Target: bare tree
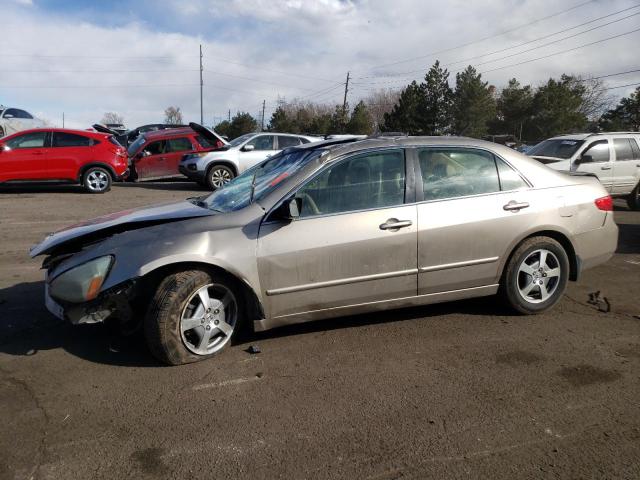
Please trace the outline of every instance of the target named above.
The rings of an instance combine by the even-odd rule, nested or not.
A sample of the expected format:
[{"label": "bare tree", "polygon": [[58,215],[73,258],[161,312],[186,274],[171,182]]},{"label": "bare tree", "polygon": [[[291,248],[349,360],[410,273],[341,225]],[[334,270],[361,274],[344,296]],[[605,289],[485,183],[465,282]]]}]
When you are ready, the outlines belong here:
[{"label": "bare tree", "polygon": [[363,99],[369,113],[372,117],[375,129],[379,130],[381,125],[384,123],[384,114],[392,111],[393,107],[397,102],[400,96],[400,90],[392,89],[380,89],[370,93],[367,97]]},{"label": "bare tree", "polygon": [[172,125],[178,125],[183,124],[183,120],[182,113],[180,107],[169,106],[164,110],[165,118],[165,123]]},{"label": "bare tree", "polygon": [[124,120],[123,116],[115,112],[106,112],[103,116],[100,122],[100,123],[105,124],[124,124]]},{"label": "bare tree", "polygon": [[570,81],[574,87],[579,87],[581,91],[582,101],[579,112],[586,116],[591,121],[597,120],[602,114],[611,108],[614,103],[614,98],[609,94],[605,84],[601,79],[588,78],[584,78],[580,76],[572,76]]}]

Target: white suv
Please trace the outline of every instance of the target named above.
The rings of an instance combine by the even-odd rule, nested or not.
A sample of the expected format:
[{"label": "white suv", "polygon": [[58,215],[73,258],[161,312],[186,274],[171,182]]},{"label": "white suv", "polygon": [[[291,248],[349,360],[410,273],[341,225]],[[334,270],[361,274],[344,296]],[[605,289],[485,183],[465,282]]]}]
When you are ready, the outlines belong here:
[{"label": "white suv", "polygon": [[582,172],[595,175],[612,195],[618,197],[626,197],[629,207],[633,210],[640,210],[640,132],[612,132],[608,133],[564,135],[546,140],[533,147],[526,154],[554,169],[575,172]]},{"label": "white suv", "polygon": [[235,139],[228,144],[214,151],[185,155],[180,162],[179,171],[190,179],[213,190],[220,187],[247,169],[286,148],[323,140],[319,137],[269,132],[245,134]]},{"label": "white suv", "polygon": [[32,115],[24,110],[6,107],[0,105],[0,138],[21,131],[36,128],[46,127],[45,122],[36,118]]}]

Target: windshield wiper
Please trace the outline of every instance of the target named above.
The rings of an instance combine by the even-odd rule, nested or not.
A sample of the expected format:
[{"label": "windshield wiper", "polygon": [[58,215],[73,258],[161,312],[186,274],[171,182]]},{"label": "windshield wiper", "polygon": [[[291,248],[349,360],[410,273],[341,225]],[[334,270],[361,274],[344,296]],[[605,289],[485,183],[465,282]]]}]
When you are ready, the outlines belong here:
[{"label": "windshield wiper", "polygon": [[251,187],[249,204],[253,203],[253,199],[255,191],[255,186],[257,175],[257,174],[261,169],[262,171],[262,167],[258,167],[254,173],[252,180]]}]

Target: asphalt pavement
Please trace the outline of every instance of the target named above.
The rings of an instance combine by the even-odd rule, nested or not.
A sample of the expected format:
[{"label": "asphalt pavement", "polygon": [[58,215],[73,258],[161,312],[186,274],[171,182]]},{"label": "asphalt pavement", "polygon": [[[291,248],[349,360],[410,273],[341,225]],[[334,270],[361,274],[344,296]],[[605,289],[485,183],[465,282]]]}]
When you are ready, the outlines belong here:
[{"label": "asphalt pavement", "polygon": [[[155,362],[139,338],[119,339],[99,325],[73,327],[53,318],[44,308],[41,259],[30,260],[27,250],[47,233],[81,220],[135,206],[181,199],[204,192],[188,182],[118,184],[106,195],[89,195],[74,187],[0,188],[0,479],[231,478],[342,478],[347,479],[446,478],[531,479],[546,478],[640,478],[640,212],[630,212],[618,201],[615,217],[621,231],[617,254],[606,264],[586,272],[579,283],[571,283],[564,299],[550,313],[528,317],[513,315],[493,297],[312,323],[256,334],[216,359],[180,367],[165,367]],[[247,353],[249,346],[258,345],[262,353]]]}]

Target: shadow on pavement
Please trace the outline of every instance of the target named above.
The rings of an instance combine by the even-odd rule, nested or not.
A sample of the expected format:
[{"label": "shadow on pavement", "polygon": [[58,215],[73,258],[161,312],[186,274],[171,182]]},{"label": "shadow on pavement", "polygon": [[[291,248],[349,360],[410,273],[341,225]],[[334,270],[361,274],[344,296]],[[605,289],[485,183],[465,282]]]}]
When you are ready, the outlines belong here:
[{"label": "shadow on pavement", "polygon": [[58,185],[50,184],[29,184],[27,185],[23,184],[19,185],[15,184],[16,185],[4,185],[0,186],[0,194],[38,194],[61,193],[88,194],[81,185],[63,184]]},{"label": "shadow on pavement", "polygon": [[[93,362],[117,366],[156,367],[161,366],[148,351],[141,333],[128,337],[119,336],[103,324],[73,326],[54,317],[44,308],[44,281],[19,284],[0,290],[0,344],[0,353],[16,356],[31,356],[47,350],[62,349],[75,356]],[[424,318],[450,314],[485,315],[514,315],[494,297],[469,300],[345,317],[288,326],[262,333],[250,334],[239,343],[243,344],[260,339],[284,337],[310,333]]]},{"label": "shadow on pavement", "polygon": [[182,179],[167,179],[169,180],[139,181],[134,183],[132,182],[123,182],[114,184],[114,188],[138,188],[155,190],[176,191],[202,191],[203,194],[212,192],[211,191],[194,182],[189,181]]}]

